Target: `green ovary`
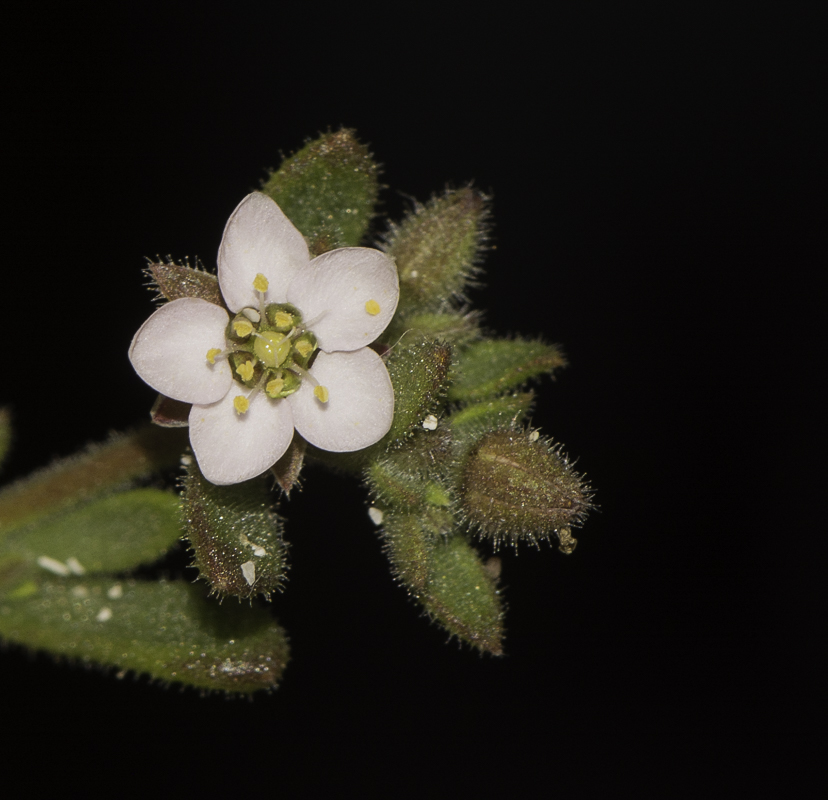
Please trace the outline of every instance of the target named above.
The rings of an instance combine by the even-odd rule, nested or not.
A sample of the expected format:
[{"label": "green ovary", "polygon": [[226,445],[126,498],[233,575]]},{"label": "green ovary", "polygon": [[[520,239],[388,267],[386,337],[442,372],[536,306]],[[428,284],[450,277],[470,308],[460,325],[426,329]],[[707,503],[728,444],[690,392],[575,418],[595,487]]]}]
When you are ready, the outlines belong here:
[{"label": "green ovary", "polygon": [[265,331],[256,335],[253,349],[255,355],[263,365],[273,370],[284,363],[291,351],[291,342],[285,335],[274,331]]}]

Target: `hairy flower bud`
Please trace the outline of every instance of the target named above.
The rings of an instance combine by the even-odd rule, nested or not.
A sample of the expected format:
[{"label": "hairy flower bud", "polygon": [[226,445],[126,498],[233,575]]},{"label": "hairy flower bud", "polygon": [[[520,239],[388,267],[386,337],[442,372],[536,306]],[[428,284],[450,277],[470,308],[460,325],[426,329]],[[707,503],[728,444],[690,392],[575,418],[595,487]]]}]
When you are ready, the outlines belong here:
[{"label": "hairy flower bud", "polygon": [[484,434],[470,450],[461,470],[458,489],[463,510],[468,520],[483,536],[491,538],[498,544],[503,541],[514,543],[521,539],[536,543],[566,528],[569,551],[574,547],[569,530],[574,525],[578,525],[592,506],[590,489],[559,448],[531,433],[518,430],[500,430]]}]

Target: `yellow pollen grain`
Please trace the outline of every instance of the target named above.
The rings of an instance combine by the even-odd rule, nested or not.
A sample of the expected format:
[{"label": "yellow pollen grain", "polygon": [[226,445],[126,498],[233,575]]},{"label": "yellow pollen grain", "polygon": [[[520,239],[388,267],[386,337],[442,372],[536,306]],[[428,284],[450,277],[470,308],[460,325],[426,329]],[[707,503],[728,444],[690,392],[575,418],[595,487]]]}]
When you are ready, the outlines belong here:
[{"label": "yellow pollen grain", "polygon": [[309,341],[305,340],[299,340],[295,346],[295,350],[304,358],[307,358],[313,351],[313,347]]},{"label": "yellow pollen grain", "polygon": [[275,315],[275,325],[280,328],[288,328],[292,327],[294,321],[292,315],[282,311],[278,311]]},{"label": "yellow pollen grain", "polygon": [[269,284],[267,279],[262,273],[258,273],[255,278],[253,282],[253,286],[256,291],[263,293],[267,291]]},{"label": "yellow pollen grain", "polygon": [[217,356],[221,354],[221,350],[218,348],[212,348],[208,350],[206,356],[206,360],[211,364],[215,364],[215,360]]},{"label": "yellow pollen grain", "polygon": [[252,361],[246,361],[236,367],[236,370],[239,375],[244,381],[248,381],[252,379],[254,373],[254,369]]},{"label": "yellow pollen grain", "polygon": [[319,401],[323,403],[327,403],[329,399],[329,392],[327,388],[321,385],[317,385],[313,391],[314,395]]},{"label": "yellow pollen grain", "polygon": [[380,313],[380,306],[378,302],[373,299],[369,299],[365,304],[365,309],[368,314],[374,316]]},{"label": "yellow pollen grain", "polygon": [[233,403],[235,410],[237,414],[241,415],[245,414],[248,410],[250,405],[248,399],[245,397],[240,395],[235,397]]},{"label": "yellow pollen grain", "polygon": [[266,384],[266,393],[273,398],[277,398],[284,388],[284,380],[280,378],[274,378]]},{"label": "yellow pollen grain", "polygon": [[236,334],[240,337],[248,337],[253,331],[253,326],[248,320],[238,320],[233,323],[233,328]]}]

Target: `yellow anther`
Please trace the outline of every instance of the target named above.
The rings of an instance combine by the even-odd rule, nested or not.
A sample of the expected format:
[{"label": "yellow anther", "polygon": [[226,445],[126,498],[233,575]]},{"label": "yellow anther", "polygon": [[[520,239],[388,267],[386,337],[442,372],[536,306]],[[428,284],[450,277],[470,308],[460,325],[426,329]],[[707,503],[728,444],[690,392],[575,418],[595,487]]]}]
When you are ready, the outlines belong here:
[{"label": "yellow anther", "polygon": [[236,371],[241,378],[245,381],[249,381],[252,379],[254,372],[254,367],[252,361],[247,361],[236,366]]},{"label": "yellow anther", "polygon": [[206,360],[211,364],[215,364],[215,360],[217,356],[221,354],[221,350],[218,348],[212,348],[208,350],[206,356]]},{"label": "yellow anther", "polygon": [[289,329],[293,327],[294,319],[292,315],[283,311],[277,311],[274,316],[274,324],[279,328]]},{"label": "yellow anther", "polygon": [[249,336],[253,331],[253,325],[248,320],[243,319],[237,320],[233,323],[233,328],[236,335],[243,338]]},{"label": "yellow anther", "polygon": [[321,385],[317,385],[313,391],[314,395],[319,401],[323,403],[327,403],[329,399],[329,392],[327,388]]},{"label": "yellow anther", "polygon": [[365,304],[365,309],[367,313],[373,316],[379,314],[381,309],[379,303],[373,299],[369,299]]},{"label": "yellow anther", "polygon": [[267,394],[273,398],[277,398],[284,389],[284,380],[281,378],[275,378],[267,383],[265,389]]},{"label": "yellow anther", "polygon": [[250,405],[248,399],[241,395],[235,397],[233,403],[235,410],[237,414],[241,415],[245,414],[248,410]]},{"label": "yellow anther", "polygon": [[254,289],[259,292],[263,293],[267,291],[269,284],[267,279],[262,273],[258,273],[254,279],[253,284]]},{"label": "yellow anther", "polygon": [[300,339],[295,346],[295,350],[299,353],[302,358],[307,358],[313,351],[313,346],[308,340],[304,339]]}]

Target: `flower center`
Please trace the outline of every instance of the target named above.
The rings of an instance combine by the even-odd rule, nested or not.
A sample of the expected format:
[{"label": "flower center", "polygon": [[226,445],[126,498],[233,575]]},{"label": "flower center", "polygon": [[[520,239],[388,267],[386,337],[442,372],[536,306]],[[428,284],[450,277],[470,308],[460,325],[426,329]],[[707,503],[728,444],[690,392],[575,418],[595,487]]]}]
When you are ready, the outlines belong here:
[{"label": "flower center", "polygon": [[265,303],[268,282],[261,274],[252,282],[260,301],[258,310],[251,307],[243,308],[230,322],[225,332],[228,348],[223,352],[214,347],[206,353],[207,363],[214,364],[217,357],[227,357],[233,370],[233,377],[239,383],[252,390],[247,396],[238,396],[233,400],[236,414],[243,415],[248,411],[250,402],[257,393],[263,390],[268,398],[278,400],[296,392],[305,378],[314,386],[314,395],[319,402],[328,403],[329,395],[327,388],[319,385],[313,375],[308,371],[318,347],[316,337],[303,323],[301,314],[295,306],[287,303]]},{"label": "flower center", "polygon": [[259,333],[255,338],[253,346],[253,353],[265,367],[272,369],[279,367],[287,360],[292,348],[292,343],[284,334],[270,330],[266,330]]}]

